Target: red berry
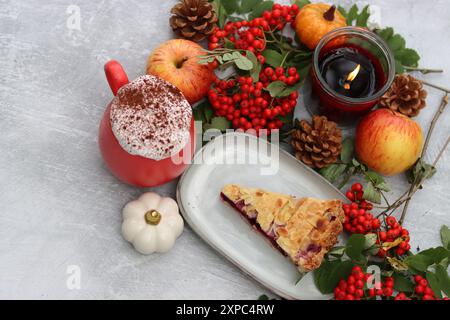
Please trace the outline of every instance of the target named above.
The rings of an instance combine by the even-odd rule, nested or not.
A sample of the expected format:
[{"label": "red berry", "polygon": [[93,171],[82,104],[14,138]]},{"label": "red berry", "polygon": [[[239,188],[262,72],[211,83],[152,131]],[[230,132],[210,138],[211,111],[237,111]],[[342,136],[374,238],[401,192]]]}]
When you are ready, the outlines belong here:
[{"label": "red berry", "polygon": [[358,289],[362,289],[364,286],[364,282],[361,280],[357,280],[355,283],[355,287]]},{"label": "red berry", "polygon": [[351,201],[353,201],[355,199],[354,194],[353,192],[349,191],[346,192],[346,197]]},{"label": "red berry", "polygon": [[388,297],[392,296],[393,292],[392,288],[386,287],[388,288],[384,288],[383,291],[384,296]]},{"label": "red berry", "polygon": [[274,72],[272,68],[268,67],[264,70],[264,74],[269,77],[273,76]]},{"label": "red berry", "polygon": [[337,296],[336,297],[337,300],[344,300],[346,296],[345,292],[341,292],[343,291],[339,292]]},{"label": "red berry", "polygon": [[430,287],[426,287],[424,291],[424,295],[427,295],[434,296],[434,292]]},{"label": "red berry", "polygon": [[279,77],[284,75],[284,68],[280,67],[277,67],[275,70],[275,74]]},{"label": "red berry", "polygon": [[356,287],[354,285],[350,285],[346,288],[348,289],[346,290],[348,294],[354,294],[356,290]]},{"label": "red berry", "polygon": [[371,223],[372,225],[372,229],[376,230],[380,228],[381,224],[380,220],[378,219],[374,219],[374,221],[373,219]]},{"label": "red berry", "polygon": [[390,216],[386,218],[386,222],[389,226],[393,226],[397,221],[395,217],[391,216]]},{"label": "red berry", "polygon": [[419,285],[415,287],[415,292],[418,294],[423,294],[424,290],[424,287]]},{"label": "red berry", "polygon": [[351,190],[355,192],[359,192],[362,191],[363,187],[360,183],[355,183],[351,186]]},{"label": "red berry", "polygon": [[288,70],[288,74],[291,76],[296,76],[294,75],[298,73],[297,72],[296,68],[292,67],[291,66]]},{"label": "red berry", "polygon": [[423,286],[424,287],[428,286],[428,284],[427,280],[423,279],[421,281],[420,279],[419,285]]}]

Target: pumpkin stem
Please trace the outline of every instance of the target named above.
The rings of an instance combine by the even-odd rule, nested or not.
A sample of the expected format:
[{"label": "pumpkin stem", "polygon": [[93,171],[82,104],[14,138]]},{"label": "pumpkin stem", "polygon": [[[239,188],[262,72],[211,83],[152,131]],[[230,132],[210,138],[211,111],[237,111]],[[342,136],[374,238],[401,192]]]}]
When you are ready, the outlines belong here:
[{"label": "pumpkin stem", "polygon": [[333,21],[334,20],[335,10],[336,12],[336,7],[337,6],[333,5],[323,14],[324,19],[325,19],[329,21]]},{"label": "pumpkin stem", "polygon": [[146,212],[144,217],[147,224],[154,225],[158,225],[161,219],[161,215],[158,211],[153,209]]}]

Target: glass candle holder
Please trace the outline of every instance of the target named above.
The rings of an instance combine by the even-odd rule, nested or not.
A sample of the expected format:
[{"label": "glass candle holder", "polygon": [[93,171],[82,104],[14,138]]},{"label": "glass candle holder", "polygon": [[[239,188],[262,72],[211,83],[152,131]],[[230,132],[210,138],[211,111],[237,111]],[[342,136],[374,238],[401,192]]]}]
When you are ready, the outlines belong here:
[{"label": "glass candle holder", "polygon": [[315,49],[311,71],[312,86],[313,94],[319,99],[320,107],[320,113],[325,115],[332,120],[344,124],[354,123],[359,117],[371,110],[390,87],[395,76],[395,59],[387,44],[377,35],[369,30],[357,27],[344,27],[332,31],[323,37]]}]

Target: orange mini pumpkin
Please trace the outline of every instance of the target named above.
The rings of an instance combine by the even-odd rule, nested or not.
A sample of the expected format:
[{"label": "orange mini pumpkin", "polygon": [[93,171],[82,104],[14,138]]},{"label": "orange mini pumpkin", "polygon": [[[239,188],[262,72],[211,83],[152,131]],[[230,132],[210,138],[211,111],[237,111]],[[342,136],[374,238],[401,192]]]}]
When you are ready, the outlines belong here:
[{"label": "orange mini pumpkin", "polygon": [[347,25],[346,20],[342,14],[338,11],[334,5],[333,6],[323,3],[318,3],[316,4],[309,4],[303,7],[298,14],[295,21],[295,26],[296,32],[301,42],[311,49],[315,49],[320,40],[325,34],[337,28],[344,27]]}]

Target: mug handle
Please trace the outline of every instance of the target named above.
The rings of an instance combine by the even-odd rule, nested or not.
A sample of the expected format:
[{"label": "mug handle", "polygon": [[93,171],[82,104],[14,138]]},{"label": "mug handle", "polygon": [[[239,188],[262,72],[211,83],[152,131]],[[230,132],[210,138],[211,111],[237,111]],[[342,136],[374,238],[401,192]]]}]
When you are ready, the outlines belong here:
[{"label": "mug handle", "polygon": [[118,90],[123,86],[129,83],[128,77],[121,64],[115,60],[111,60],[106,63],[104,67],[106,77],[113,94],[117,95]]}]

